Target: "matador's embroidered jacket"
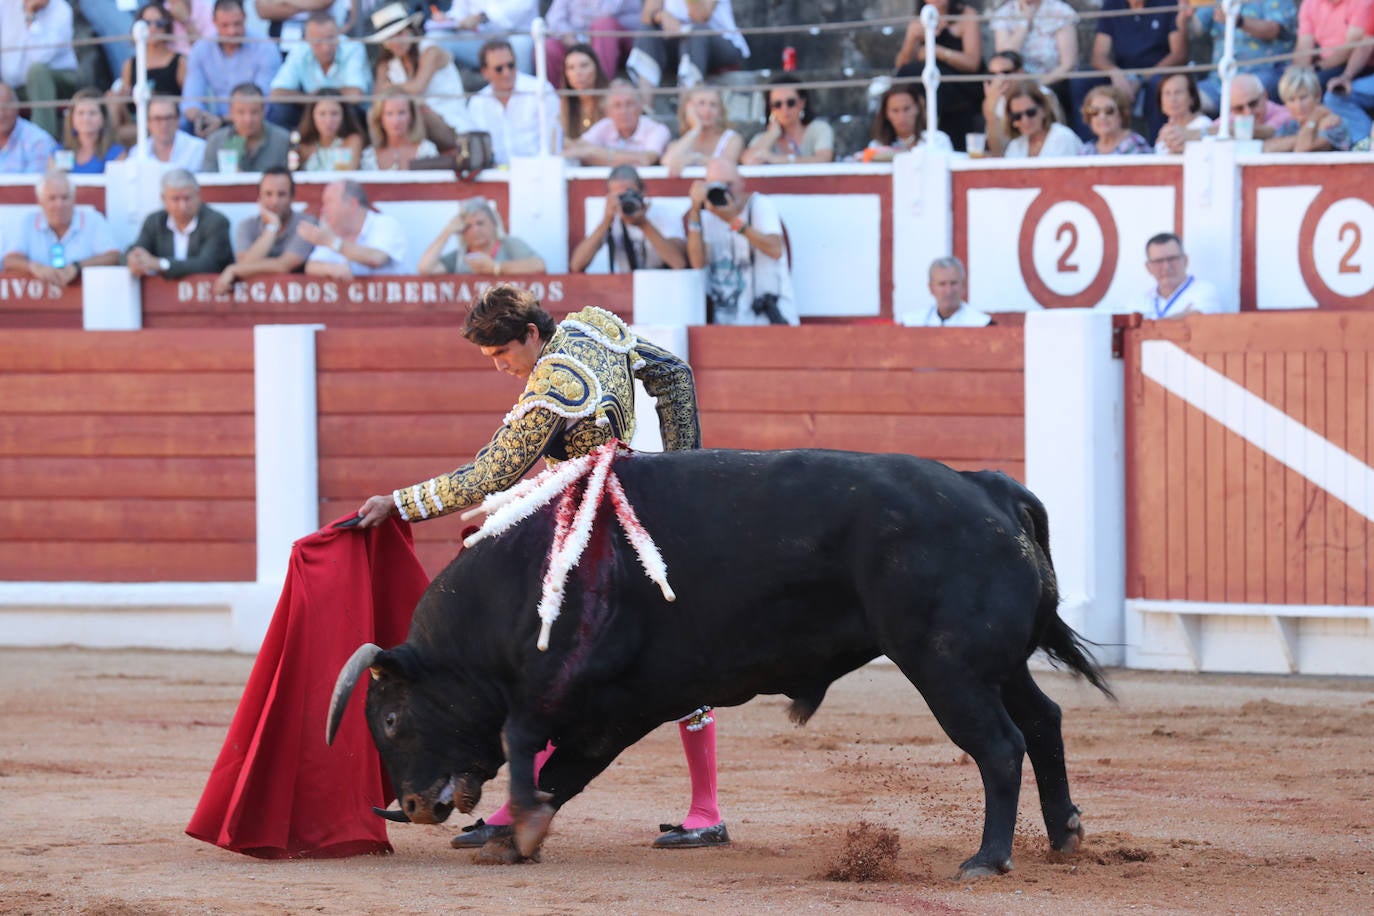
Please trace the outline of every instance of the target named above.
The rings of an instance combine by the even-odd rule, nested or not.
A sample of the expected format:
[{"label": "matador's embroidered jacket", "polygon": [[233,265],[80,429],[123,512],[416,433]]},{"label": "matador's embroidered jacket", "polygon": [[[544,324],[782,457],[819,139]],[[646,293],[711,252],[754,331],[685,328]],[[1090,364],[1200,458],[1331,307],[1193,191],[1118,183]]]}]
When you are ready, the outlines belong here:
[{"label": "matador's embroidered jacket", "polygon": [[640,378],[649,394],[656,398],[663,443],[667,450],[700,448],[700,434],[693,378],[690,366],[667,350],[636,338],[622,320],[601,308],[589,307],[572,314],[557,326],[532,371],[524,391],[490,442],[478,453],[473,462],[433,479],[394,491],[393,497],[402,518],[412,521],[431,518],[471,507],[492,493],[503,491],[518,482],[541,457],[552,462],[583,456],[613,438],[628,442],[635,431],[633,379]]}]

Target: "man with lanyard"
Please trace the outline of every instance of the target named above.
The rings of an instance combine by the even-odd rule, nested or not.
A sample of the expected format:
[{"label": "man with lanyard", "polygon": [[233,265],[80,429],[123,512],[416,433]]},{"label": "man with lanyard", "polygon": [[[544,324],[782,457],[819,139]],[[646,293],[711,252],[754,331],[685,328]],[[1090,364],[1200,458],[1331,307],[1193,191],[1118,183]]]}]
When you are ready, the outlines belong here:
[{"label": "man with lanyard", "polygon": [[[462,332],[501,371],[526,380],[524,391],[492,439],[470,463],[427,481],[367,499],[358,511],[361,527],[371,527],[394,515],[413,523],[473,507],[488,495],[513,487],[541,458],[553,463],[582,456],[614,438],[628,443],[635,429],[633,380],[638,378],[656,401],[663,444],[669,451],[700,448],[700,432],[691,367],[668,351],[636,337],[619,317],[596,307],[583,308],[557,325],[531,293],[505,283],[488,288],[472,305]],[[681,825],[666,826],[653,845],[662,849],[727,845],[730,840],[717,806],[714,717],[705,706],[678,722],[693,788],[690,812]],[[471,848],[513,835],[508,804],[485,821],[480,820],[451,841],[454,848]],[[554,749],[552,744],[535,759],[535,773]]]},{"label": "man with lanyard", "polygon": [[[687,263],[683,225],[680,214],[667,212],[663,205],[645,197],[642,179],[632,165],[619,165],[612,169],[607,180],[605,211],[601,220],[574,249],[570,258],[570,272],[625,273],[640,269],[684,269]],[[597,257],[603,251],[607,252],[607,259]]]},{"label": "man with lanyard", "polygon": [[51,170],[37,184],[36,191],[40,212],[22,222],[18,248],[4,255],[3,266],[6,271],[23,272],[54,286],[66,286],[77,280],[85,267],[119,264],[119,253],[103,215],[88,206],[77,209],[74,188],[64,172]]},{"label": "man with lanyard", "polygon": [[1187,314],[1216,313],[1235,310],[1222,305],[1216,288],[1210,283],[1188,273],[1188,259],[1183,250],[1181,239],[1173,233],[1160,233],[1151,238],[1146,245],[1147,269],[1156,281],[1156,285],[1146,293],[1145,307],[1141,310],[1147,319],[1159,319],[1180,317]]}]

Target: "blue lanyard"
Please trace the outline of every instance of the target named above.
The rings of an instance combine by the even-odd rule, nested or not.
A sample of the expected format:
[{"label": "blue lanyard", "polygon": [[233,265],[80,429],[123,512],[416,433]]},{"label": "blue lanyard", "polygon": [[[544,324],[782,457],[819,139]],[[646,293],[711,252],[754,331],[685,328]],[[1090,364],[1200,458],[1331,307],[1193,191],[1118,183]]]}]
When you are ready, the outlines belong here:
[{"label": "blue lanyard", "polygon": [[1159,319],[1165,317],[1173,306],[1193,282],[1194,278],[1191,274],[1187,279],[1174,293],[1167,301],[1161,310],[1159,306],[1159,296],[1154,296],[1155,319]]}]

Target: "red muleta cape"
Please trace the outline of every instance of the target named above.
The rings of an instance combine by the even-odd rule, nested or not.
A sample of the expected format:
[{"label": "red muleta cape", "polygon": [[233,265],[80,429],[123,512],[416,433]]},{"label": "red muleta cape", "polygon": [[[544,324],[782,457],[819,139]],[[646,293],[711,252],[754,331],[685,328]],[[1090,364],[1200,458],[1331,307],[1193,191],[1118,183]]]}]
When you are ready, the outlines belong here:
[{"label": "red muleta cape", "polygon": [[286,583],[223,746],[186,833],[226,849],[261,858],[327,858],[391,852],[384,821],[369,810],[373,806],[385,807],[394,796],[365,723],[360,701],[351,702],[332,747],[325,744],[325,726],[334,683],[340,669],[358,646],[369,641],[386,648],[405,641],[412,612],[429,581],[413,551],[409,524],[392,519],[370,529],[327,527],[294,543]]}]

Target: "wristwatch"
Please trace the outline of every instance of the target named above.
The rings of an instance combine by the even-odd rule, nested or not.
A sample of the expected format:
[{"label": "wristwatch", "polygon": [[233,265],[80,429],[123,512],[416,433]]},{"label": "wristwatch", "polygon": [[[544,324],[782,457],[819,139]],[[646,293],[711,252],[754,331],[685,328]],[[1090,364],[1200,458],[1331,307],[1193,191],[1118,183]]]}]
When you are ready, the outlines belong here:
[{"label": "wristwatch", "polygon": [[165,272],[170,269],[171,263],[169,259],[164,257],[158,259],[158,264],[160,272]]},{"label": "wristwatch", "polygon": [[343,241],[342,239],[336,236],[330,244],[330,248],[337,253],[342,253]]}]

